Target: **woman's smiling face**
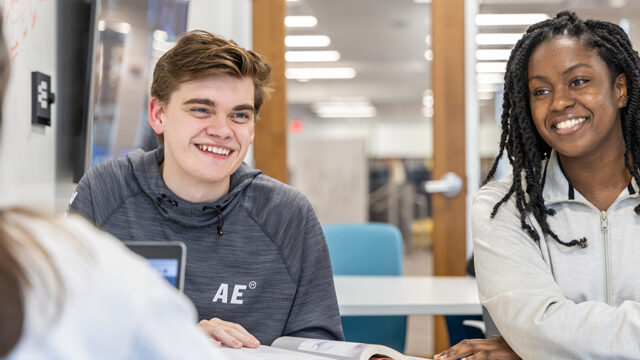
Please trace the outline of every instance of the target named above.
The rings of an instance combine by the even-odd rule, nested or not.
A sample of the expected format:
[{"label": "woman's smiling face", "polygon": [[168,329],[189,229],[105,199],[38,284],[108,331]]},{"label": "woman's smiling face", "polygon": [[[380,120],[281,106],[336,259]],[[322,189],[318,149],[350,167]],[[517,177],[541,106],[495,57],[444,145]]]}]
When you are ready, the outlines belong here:
[{"label": "woman's smiling face", "polygon": [[611,73],[610,69],[595,49],[588,48],[580,38],[568,36],[557,36],[543,42],[534,49],[528,63],[528,84],[531,113],[536,129],[545,142],[557,151],[561,156],[577,158],[597,154],[610,147],[623,146],[624,142],[621,129],[621,115],[620,110],[625,104],[627,93],[625,74],[616,75]]}]

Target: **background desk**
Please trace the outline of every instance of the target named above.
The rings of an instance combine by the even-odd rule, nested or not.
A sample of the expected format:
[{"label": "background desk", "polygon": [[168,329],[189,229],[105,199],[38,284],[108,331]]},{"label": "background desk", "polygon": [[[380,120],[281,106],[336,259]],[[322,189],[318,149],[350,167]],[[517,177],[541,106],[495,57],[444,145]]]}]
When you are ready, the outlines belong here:
[{"label": "background desk", "polygon": [[414,315],[418,314],[429,315],[478,315],[483,313],[478,297],[476,280],[471,277],[418,276],[334,276],[335,286],[341,315]]}]

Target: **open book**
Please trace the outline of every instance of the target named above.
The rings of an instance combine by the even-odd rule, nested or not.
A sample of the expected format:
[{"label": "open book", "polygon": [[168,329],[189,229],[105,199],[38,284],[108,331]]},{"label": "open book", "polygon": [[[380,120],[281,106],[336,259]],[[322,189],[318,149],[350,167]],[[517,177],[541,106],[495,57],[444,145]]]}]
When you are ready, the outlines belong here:
[{"label": "open book", "polygon": [[255,349],[244,348],[240,349],[222,348],[223,352],[231,359],[238,360],[405,360],[418,359],[412,357],[406,356],[393,349],[386,346],[330,340],[301,338],[295,337],[280,337],[274,341],[270,347],[261,345],[259,348]]}]

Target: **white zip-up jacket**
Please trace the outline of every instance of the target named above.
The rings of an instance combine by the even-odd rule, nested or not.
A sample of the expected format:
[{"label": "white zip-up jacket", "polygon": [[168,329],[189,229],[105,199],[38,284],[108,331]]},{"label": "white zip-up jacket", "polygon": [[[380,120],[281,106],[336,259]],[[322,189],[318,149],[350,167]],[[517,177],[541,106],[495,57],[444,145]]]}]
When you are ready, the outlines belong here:
[{"label": "white zip-up jacket", "polygon": [[588,247],[564,247],[549,236],[545,236],[532,214],[526,220],[540,234],[541,241],[534,242],[522,228],[514,197],[500,207],[494,219],[489,219],[493,206],[507,193],[512,181],[512,177],[487,184],[481,188],[473,203],[472,218],[476,272],[481,300],[509,345],[524,359],[640,359],[640,216],[633,211],[638,204],[638,187],[635,181],[623,190],[607,211],[600,211],[569,184],[562,171],[555,150],[543,167],[543,196],[547,207],[556,210],[556,215],[546,217],[550,228],[565,242],[586,237]]}]

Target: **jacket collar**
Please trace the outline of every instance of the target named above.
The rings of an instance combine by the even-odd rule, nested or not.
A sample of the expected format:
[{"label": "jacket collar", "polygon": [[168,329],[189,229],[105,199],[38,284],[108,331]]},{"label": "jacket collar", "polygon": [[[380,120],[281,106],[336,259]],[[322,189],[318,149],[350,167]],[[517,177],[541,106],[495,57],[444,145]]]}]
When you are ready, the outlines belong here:
[{"label": "jacket collar", "polygon": [[159,165],[164,159],[164,150],[161,146],[156,149],[146,153],[141,150],[130,152],[127,156],[133,168],[133,172],[142,190],[154,203],[160,214],[178,223],[189,226],[204,226],[213,224],[218,222],[218,214],[221,209],[223,217],[228,217],[233,208],[233,204],[237,204],[240,197],[243,192],[261,172],[244,163],[231,175],[229,192],[215,202],[193,203],[181,198],[170,190],[166,185],[159,170]]},{"label": "jacket collar", "polygon": [[[577,200],[581,201],[588,202],[568,181],[564,174],[560,164],[557,152],[553,149],[548,160],[544,161],[542,165],[543,172],[542,176],[543,196],[546,205],[560,202]],[[619,197],[638,196],[639,188],[637,183],[633,177],[628,185],[626,189],[622,191]]]}]

